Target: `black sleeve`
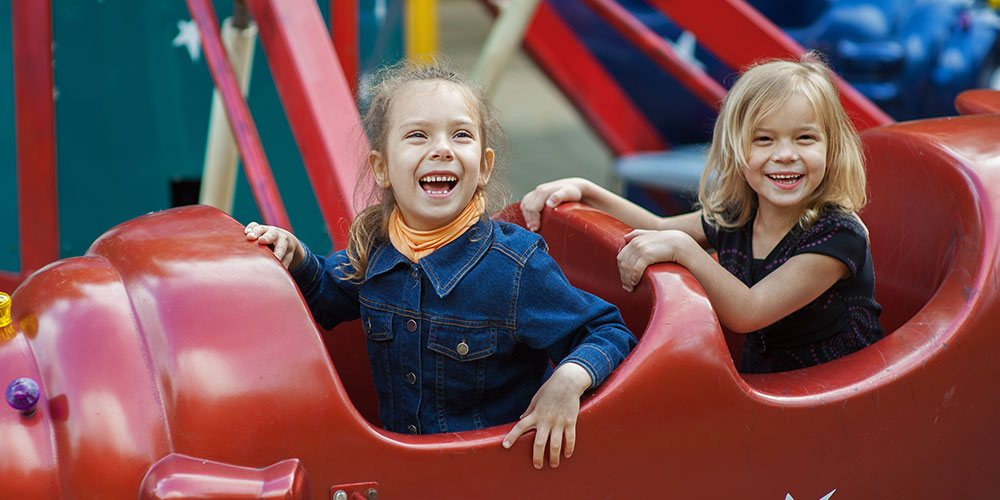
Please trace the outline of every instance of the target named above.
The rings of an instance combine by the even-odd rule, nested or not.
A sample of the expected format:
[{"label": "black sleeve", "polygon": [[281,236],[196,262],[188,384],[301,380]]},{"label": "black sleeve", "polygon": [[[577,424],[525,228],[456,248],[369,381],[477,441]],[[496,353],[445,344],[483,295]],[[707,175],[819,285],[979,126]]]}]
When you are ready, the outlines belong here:
[{"label": "black sleeve", "polygon": [[701,223],[709,247],[717,249],[718,231],[715,225],[707,219],[703,212],[701,215]]},{"label": "black sleeve", "polygon": [[866,262],[868,251],[868,238],[861,223],[852,215],[848,214],[842,215],[824,216],[811,227],[801,239],[793,255],[812,253],[830,256],[844,263],[853,278]]}]

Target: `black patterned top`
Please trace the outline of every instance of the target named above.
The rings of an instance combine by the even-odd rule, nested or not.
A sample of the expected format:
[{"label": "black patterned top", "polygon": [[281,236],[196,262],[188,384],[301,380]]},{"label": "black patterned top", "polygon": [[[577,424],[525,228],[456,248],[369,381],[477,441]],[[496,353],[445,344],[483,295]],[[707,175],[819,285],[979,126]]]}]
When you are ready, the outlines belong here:
[{"label": "black patterned top", "polygon": [[845,263],[850,273],[813,301],[790,315],[766,327],[746,335],[739,370],[744,373],[764,373],[790,370],[815,365],[847,355],[875,342],[884,335],[878,318],[882,310],[874,296],[874,272],[866,233],[860,222],[853,215],[840,212],[831,212],[823,215],[806,231],[795,225],[764,259],[753,259],[752,242],[754,215],[746,225],[732,230],[716,227],[703,217],[702,223],[709,245],[717,251],[721,265],[750,288],[795,255],[809,253],[827,255]]}]

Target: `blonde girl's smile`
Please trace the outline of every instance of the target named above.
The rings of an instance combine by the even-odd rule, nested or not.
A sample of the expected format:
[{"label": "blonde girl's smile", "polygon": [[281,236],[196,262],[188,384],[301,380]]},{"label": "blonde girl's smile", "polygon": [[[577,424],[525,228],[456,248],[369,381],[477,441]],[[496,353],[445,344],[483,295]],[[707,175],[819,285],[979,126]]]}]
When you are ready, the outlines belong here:
[{"label": "blonde girl's smile", "polygon": [[472,199],[478,189],[485,186],[493,165],[494,154],[491,148],[483,148],[478,116],[473,110],[471,97],[462,87],[446,81],[433,80],[408,83],[392,101],[389,113],[388,136],[384,153],[372,150],[369,154],[369,161],[377,181],[382,187],[391,189],[403,219],[407,225],[416,230],[430,230],[445,226],[457,217]]}]

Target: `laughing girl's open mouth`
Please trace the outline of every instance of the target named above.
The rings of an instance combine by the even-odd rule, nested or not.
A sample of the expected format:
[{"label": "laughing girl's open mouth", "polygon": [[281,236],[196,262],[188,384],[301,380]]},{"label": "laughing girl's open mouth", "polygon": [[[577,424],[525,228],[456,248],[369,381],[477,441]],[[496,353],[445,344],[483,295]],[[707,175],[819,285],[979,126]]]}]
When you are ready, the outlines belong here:
[{"label": "laughing girl's open mouth", "polygon": [[422,189],[429,194],[436,195],[445,195],[451,192],[457,184],[458,178],[452,175],[428,175],[419,179],[419,183]]}]

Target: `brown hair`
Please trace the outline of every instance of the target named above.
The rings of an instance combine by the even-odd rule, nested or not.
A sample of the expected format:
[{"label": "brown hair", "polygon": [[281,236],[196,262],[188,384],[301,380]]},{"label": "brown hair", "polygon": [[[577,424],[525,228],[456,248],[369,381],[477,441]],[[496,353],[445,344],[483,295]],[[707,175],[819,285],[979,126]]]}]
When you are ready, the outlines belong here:
[{"label": "brown hair", "polygon": [[771,60],[753,65],[743,73],[726,96],[717,119],[705,169],[702,175],[699,190],[699,202],[705,216],[719,226],[730,228],[744,226],[757,205],[757,196],[745,179],[743,169],[747,167],[753,131],[768,113],[779,107],[791,95],[802,95],[811,103],[827,140],[826,171],[824,179],[807,201],[806,208],[799,219],[799,226],[808,229],[824,211],[834,210],[856,213],[867,203],[865,165],[858,134],[842,107],[831,70],[815,52],[808,52],[799,61]]},{"label": "brown hair", "polygon": [[[404,86],[415,82],[428,81],[443,81],[456,85],[465,93],[479,126],[479,134],[484,153],[487,148],[493,148],[496,158],[490,180],[484,187],[477,189],[477,194],[482,194],[486,207],[484,218],[506,205],[510,196],[505,177],[503,165],[505,138],[495,109],[484,90],[460,77],[440,62],[434,61],[428,64],[406,61],[382,69],[375,74],[370,92],[370,101],[362,119],[362,124],[371,149],[385,155],[387,147],[387,127],[393,100]],[[353,270],[344,269],[346,279],[356,282],[364,281],[371,251],[379,244],[388,240],[388,221],[396,203],[391,188],[380,187],[374,182],[366,163],[359,174],[356,190],[366,202],[367,208],[361,210],[351,225],[348,236],[347,255]]]}]

